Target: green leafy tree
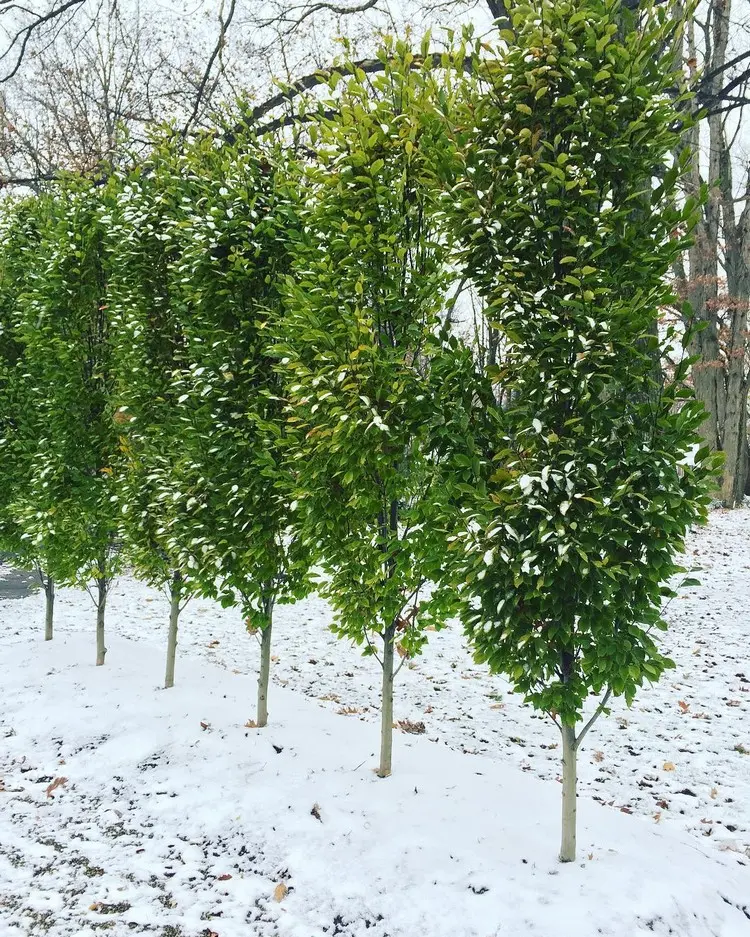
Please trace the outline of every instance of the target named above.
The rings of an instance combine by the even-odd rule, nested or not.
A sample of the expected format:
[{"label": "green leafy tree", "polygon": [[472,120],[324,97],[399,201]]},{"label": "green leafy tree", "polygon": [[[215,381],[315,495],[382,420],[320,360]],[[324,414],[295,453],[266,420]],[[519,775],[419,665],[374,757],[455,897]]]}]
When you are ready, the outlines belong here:
[{"label": "green leafy tree", "polygon": [[37,409],[38,433],[29,462],[29,473],[15,506],[16,517],[33,552],[44,552],[48,572],[56,581],[89,589],[97,609],[97,665],[105,663],[104,625],[107,595],[118,566],[117,547],[118,520],[114,492],[114,478],[119,458],[117,431],[113,418],[110,324],[106,301],[102,214],[108,191],[82,181],[63,185],[48,200],[32,282],[23,294],[18,331],[24,346],[29,378]]},{"label": "green leafy tree", "polygon": [[295,482],[295,530],[325,574],[318,587],[337,613],[333,630],[378,658],[383,672],[379,776],[391,773],[394,677],[398,652],[404,660],[421,652],[427,625],[441,626],[452,606],[450,591],[427,585],[439,571],[445,543],[436,519],[447,490],[441,482],[448,456],[470,425],[463,379],[471,358],[443,328],[451,275],[446,267],[446,246],[440,239],[434,196],[439,161],[447,140],[436,112],[435,83],[427,67],[416,67],[413,53],[400,42],[382,49],[383,72],[369,79],[357,68],[346,64],[330,83],[337,91],[322,109],[333,114],[312,128],[317,157],[306,173],[304,229],[295,246],[294,269],[286,288],[286,315],[280,320],[277,353],[284,382]]},{"label": "green leafy tree", "polygon": [[46,571],[45,546],[42,542],[32,546],[15,514],[17,504],[24,499],[24,485],[30,480],[30,460],[39,430],[38,415],[34,391],[27,368],[24,344],[19,333],[19,314],[37,262],[40,229],[47,201],[40,198],[5,200],[0,216],[0,382],[0,547],[11,555],[14,563],[25,568],[36,569],[46,598],[45,640],[53,638],[54,596],[54,581]]},{"label": "green leafy tree", "polygon": [[116,282],[127,362],[122,383],[123,421],[132,456],[129,502],[143,502],[129,514],[128,530],[135,524],[144,549],[137,567],[163,577],[171,568],[180,572],[180,585],[219,599],[225,606],[239,605],[250,632],[261,632],[261,648],[257,725],[267,724],[273,610],[276,603],[292,601],[306,591],[307,560],[288,534],[288,500],[284,485],[283,424],[276,372],[265,350],[268,321],[279,314],[278,277],[288,270],[288,241],[296,223],[293,194],[276,150],[244,135],[228,143],[206,134],[184,149],[180,139],[168,134],[157,144],[148,172],[129,182],[121,197],[122,253],[127,259]]},{"label": "green leafy tree", "polygon": [[184,563],[190,544],[184,534],[190,529],[191,503],[181,494],[190,477],[181,436],[186,421],[176,381],[185,365],[186,342],[174,293],[173,273],[174,249],[172,233],[183,212],[180,181],[174,170],[176,149],[170,136],[157,143],[147,173],[138,169],[119,178],[112,212],[107,218],[108,304],[112,320],[117,406],[114,419],[120,428],[120,447],[125,456],[117,487],[125,557],[138,577],[168,594],[170,608],[164,688],[174,686],[179,617],[196,586]]},{"label": "green leafy tree", "polygon": [[[660,602],[672,593],[671,578],[682,571],[677,559],[689,526],[705,519],[705,481],[714,466],[706,448],[697,450],[701,410],[682,383],[689,362],[683,360],[672,383],[666,383],[653,361],[678,343],[675,334],[658,336],[653,328],[660,309],[675,301],[666,277],[693,220],[693,203],[678,209],[676,185],[688,157],[667,169],[685,113],[676,110],[672,92],[678,81],[661,55],[674,28],[674,10],[665,6],[643,14],[639,32],[621,30],[622,6],[609,0],[547,1],[513,6],[514,44],[496,58],[486,58],[468,85],[464,127],[455,134],[464,169],[446,204],[462,249],[462,263],[486,302],[491,327],[498,332],[502,356],[489,375],[502,389],[506,407],[492,410],[494,475],[465,512],[467,524],[454,550],[464,578],[464,622],[478,660],[505,674],[534,707],[552,716],[560,728],[563,745],[563,862],[575,858],[576,753],[591,725],[614,695],[631,702],[644,680],[656,681],[671,664],[653,638],[664,627]],[[602,695],[590,719],[582,724],[589,695]]]}]

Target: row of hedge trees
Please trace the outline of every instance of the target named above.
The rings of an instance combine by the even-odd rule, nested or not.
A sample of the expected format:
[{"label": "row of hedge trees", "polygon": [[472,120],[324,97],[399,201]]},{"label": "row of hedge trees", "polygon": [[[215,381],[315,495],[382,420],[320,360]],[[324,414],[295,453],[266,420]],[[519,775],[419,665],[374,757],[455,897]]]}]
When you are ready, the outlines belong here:
[{"label": "row of hedge trees", "polygon": [[[377,657],[383,670],[380,776],[390,774],[395,660],[420,653],[428,627],[460,614],[476,653],[559,724],[563,741],[563,861],[575,858],[576,748],[612,694],[631,700],[639,686],[671,666],[651,637],[689,525],[704,518],[711,457],[696,447],[700,412],[683,384],[687,360],[668,384],[658,363],[678,339],[653,330],[660,308],[674,301],[664,275],[684,245],[695,206],[678,204],[677,186],[688,156],[669,164],[687,108],[666,58],[676,12],[663,6],[642,14],[638,26],[611,0],[546,0],[513,8],[514,43],[460,43],[441,58],[389,41],[374,75],[344,61],[296,127],[259,136],[221,127],[188,143],[169,130],[156,137],[149,163],[101,180],[64,179],[41,195],[2,202],[0,277],[0,525],[3,547],[43,572],[51,638],[54,583],[89,587],[97,608],[97,664],[104,664],[106,592],[123,563],[171,596],[166,686],[173,684],[179,612],[193,593],[234,605],[262,638],[257,725],[266,724],[273,608],[316,589],[333,605],[336,632]],[[455,315],[457,290],[468,283],[481,297],[499,357],[483,370]],[[601,695],[592,719],[580,729],[586,699]]]}]

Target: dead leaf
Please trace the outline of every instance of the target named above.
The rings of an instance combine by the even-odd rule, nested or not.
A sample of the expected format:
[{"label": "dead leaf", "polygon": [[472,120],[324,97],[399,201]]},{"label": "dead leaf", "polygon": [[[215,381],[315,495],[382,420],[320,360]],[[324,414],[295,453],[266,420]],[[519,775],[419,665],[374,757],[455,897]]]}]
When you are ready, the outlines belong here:
[{"label": "dead leaf", "polygon": [[655,822],[660,822],[662,816],[661,811],[658,811],[652,815]]},{"label": "dead leaf", "polygon": [[215,639],[211,641],[207,644],[208,649],[209,648],[213,648],[217,647],[220,643],[218,639]]},{"label": "dead leaf", "polygon": [[593,760],[598,763],[602,762],[604,758],[604,756],[603,752],[599,751],[595,751],[593,755]]},{"label": "dead leaf", "polygon": [[408,657],[410,652],[405,648],[403,644],[399,643],[395,645],[397,652],[402,659]]},{"label": "dead leaf", "polygon": [[100,904],[99,902],[94,902],[89,906],[89,910],[92,911],[98,911]]},{"label": "dead leaf", "polygon": [[336,710],[337,714],[341,714],[345,715],[362,713],[360,712],[364,711],[360,708],[351,706],[343,706]]},{"label": "dead leaf", "polygon": [[670,772],[675,770],[675,764],[671,762],[668,761],[663,764],[663,770],[667,771],[671,771]]},{"label": "dead leaf", "polygon": [[424,723],[420,721],[416,722],[406,719],[397,722],[396,726],[408,734],[424,734],[426,730]]},{"label": "dead leaf", "polygon": [[710,792],[710,796],[712,799],[716,799],[718,795],[718,789],[715,787],[713,787]]},{"label": "dead leaf", "polygon": [[288,888],[285,883],[281,882],[275,887],[274,892],[274,898],[277,902],[281,902],[288,894]]},{"label": "dead leaf", "polygon": [[217,877],[217,881],[226,881],[232,879],[232,875],[228,873],[225,873]]},{"label": "dead leaf", "polygon": [[210,723],[205,722],[201,721],[200,724],[201,727],[204,731],[209,729],[210,727]]},{"label": "dead leaf", "polygon": [[625,806],[620,806],[620,811],[626,814],[632,814],[633,812],[632,808]]},{"label": "dead leaf", "polygon": [[311,815],[322,823],[322,819],[320,811],[320,807],[316,802],[311,809]]},{"label": "dead leaf", "polygon": [[57,777],[46,789],[46,795],[48,798],[52,798],[53,792],[57,789],[65,785],[68,779],[65,777]]},{"label": "dead leaf", "polygon": [[257,727],[257,723],[253,720],[249,720],[246,722],[244,727],[253,729]]},{"label": "dead leaf", "polygon": [[678,701],[678,706],[679,706],[682,713],[685,713],[689,711],[690,706],[685,701],[681,700]]}]

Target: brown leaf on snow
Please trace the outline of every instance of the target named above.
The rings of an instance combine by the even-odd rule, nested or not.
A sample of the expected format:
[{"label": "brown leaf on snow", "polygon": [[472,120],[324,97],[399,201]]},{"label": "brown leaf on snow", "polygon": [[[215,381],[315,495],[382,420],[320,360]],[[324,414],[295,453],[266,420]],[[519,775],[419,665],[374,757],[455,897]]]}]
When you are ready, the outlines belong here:
[{"label": "brown leaf on snow", "polygon": [[341,706],[336,712],[343,715],[357,714],[363,711],[361,708],[350,706]]},{"label": "brown leaf on snow", "polygon": [[280,902],[288,895],[288,886],[282,882],[275,886],[273,898],[278,902]]},{"label": "brown leaf on snow", "polygon": [[65,785],[68,779],[65,777],[56,777],[53,781],[46,789],[46,796],[51,799],[54,791],[59,788]]},{"label": "brown leaf on snow", "polygon": [[598,763],[602,762],[604,758],[604,756],[603,752],[599,751],[595,751],[593,755],[593,760]]},{"label": "brown leaf on snow", "polygon": [[710,792],[710,796],[712,799],[716,799],[718,795],[718,789],[715,787],[713,787]]},{"label": "brown leaf on snow", "polygon": [[249,720],[245,723],[244,727],[254,729],[252,728],[257,728],[257,723],[253,720]]},{"label": "brown leaf on snow", "polygon": [[200,726],[204,731],[209,729],[210,727],[210,723],[205,722],[201,721]]},{"label": "brown leaf on snow", "polygon": [[218,639],[215,639],[211,641],[207,644],[208,649],[209,648],[213,648],[217,647],[220,643]]},{"label": "brown leaf on snow", "polygon": [[322,822],[322,816],[321,818],[320,808],[319,804],[315,803],[312,808],[310,812],[313,817]]},{"label": "brown leaf on snow", "polygon": [[424,723],[420,721],[416,722],[406,719],[398,721],[395,725],[401,730],[409,734],[424,734],[426,730]]},{"label": "brown leaf on snow", "polygon": [[679,706],[682,713],[686,713],[688,712],[690,707],[689,704],[682,700],[678,700],[678,706]]},{"label": "brown leaf on snow", "polygon": [[663,764],[663,770],[667,771],[671,771],[670,772],[675,770],[675,764],[671,762],[668,761]]},{"label": "brown leaf on snow", "polygon": [[231,879],[232,875],[228,873],[223,873],[225,874],[220,875],[217,877],[217,881],[226,881]]}]

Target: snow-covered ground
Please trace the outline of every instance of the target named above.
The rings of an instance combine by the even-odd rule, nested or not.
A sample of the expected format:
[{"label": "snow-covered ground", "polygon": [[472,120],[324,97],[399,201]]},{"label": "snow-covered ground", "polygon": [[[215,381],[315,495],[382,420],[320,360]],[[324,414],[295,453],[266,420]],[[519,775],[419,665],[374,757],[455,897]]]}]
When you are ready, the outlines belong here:
[{"label": "snow-covered ground", "polygon": [[93,604],[86,594],[63,589],[58,596],[55,642],[41,642],[43,600],[39,594],[0,602],[0,937],[37,933],[60,937],[154,933],[160,937],[360,937],[472,937],[596,935],[750,935],[750,620],[747,614],[750,555],[750,511],[713,512],[710,526],[692,537],[688,561],[702,567],[702,586],[687,591],[667,609],[672,628],[663,641],[678,665],[658,686],[643,690],[630,711],[620,703],[592,731],[581,754],[579,864],[561,867],[556,860],[559,825],[559,754],[557,730],[522,704],[503,680],[472,663],[458,625],[435,635],[424,656],[400,673],[395,719],[425,724],[424,735],[397,733],[392,779],[375,778],[379,668],[327,632],[331,613],[319,598],[278,610],[269,728],[260,731],[244,726],[254,713],[257,642],[245,633],[237,613],[195,599],[184,613],[175,689],[161,690],[168,607],[163,597],[128,578],[115,585],[108,614],[109,654],[105,668],[94,668]]}]

